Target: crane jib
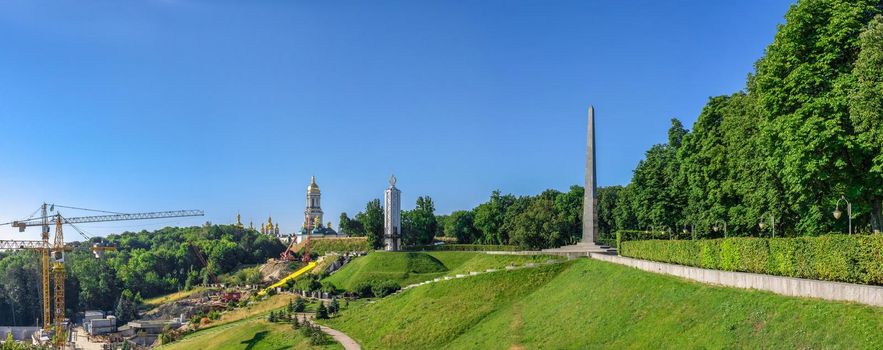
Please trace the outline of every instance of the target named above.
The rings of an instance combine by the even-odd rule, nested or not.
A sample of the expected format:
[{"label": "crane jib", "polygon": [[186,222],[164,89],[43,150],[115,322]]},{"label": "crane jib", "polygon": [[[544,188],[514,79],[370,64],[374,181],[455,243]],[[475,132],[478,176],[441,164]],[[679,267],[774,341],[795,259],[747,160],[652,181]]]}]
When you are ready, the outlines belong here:
[{"label": "crane jib", "polygon": [[[204,216],[203,210],[179,210],[177,211],[170,211],[142,213],[124,214],[102,215],[90,216],[67,218],[63,218],[64,223],[73,224],[98,222],[136,220],[155,219],[181,217]],[[32,226],[39,226],[43,225],[42,218],[28,219],[30,220],[16,221],[12,222],[12,226],[21,229]]]}]

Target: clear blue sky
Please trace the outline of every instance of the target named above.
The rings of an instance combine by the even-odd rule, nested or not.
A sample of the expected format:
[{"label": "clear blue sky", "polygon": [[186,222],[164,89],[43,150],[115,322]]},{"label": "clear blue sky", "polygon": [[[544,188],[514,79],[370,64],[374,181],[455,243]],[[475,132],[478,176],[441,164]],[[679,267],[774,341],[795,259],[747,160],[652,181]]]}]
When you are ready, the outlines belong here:
[{"label": "clear blue sky", "polygon": [[[290,1],[55,1],[7,0],[0,3],[0,223],[29,215],[42,201],[125,212],[197,208],[206,210],[206,218],[82,225],[93,234],[210,222],[230,223],[238,211],[257,225],[271,213],[287,233],[301,227],[308,178],[315,175],[321,188],[326,219],[336,223],[341,210],[354,215],[369,199],[381,197],[391,172],[398,176],[405,210],[413,207],[418,194],[434,198],[438,214],[472,207],[486,200],[492,190],[531,195],[548,188],[564,190],[583,181],[586,108],[593,103],[597,109],[598,185],[628,184],[634,167],[652,144],[664,142],[671,116],[691,126],[709,96],[738,92],[780,24],[791,1]],[[22,235],[2,226],[0,238],[37,239],[38,229]]]}]

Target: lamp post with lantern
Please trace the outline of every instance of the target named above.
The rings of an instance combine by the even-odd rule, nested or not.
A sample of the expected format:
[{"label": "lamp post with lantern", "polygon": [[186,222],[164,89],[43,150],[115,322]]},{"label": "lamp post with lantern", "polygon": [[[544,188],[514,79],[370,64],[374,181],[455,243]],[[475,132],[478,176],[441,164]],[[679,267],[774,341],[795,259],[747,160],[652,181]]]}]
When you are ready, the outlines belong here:
[{"label": "lamp post with lantern", "polygon": [[839,220],[842,216],[842,212],[839,207],[840,202],[842,201],[846,203],[847,214],[848,218],[848,232],[851,236],[852,232],[852,210],[851,203],[846,199],[844,195],[841,196],[836,203],[835,207],[835,211],[833,213],[835,220]]}]

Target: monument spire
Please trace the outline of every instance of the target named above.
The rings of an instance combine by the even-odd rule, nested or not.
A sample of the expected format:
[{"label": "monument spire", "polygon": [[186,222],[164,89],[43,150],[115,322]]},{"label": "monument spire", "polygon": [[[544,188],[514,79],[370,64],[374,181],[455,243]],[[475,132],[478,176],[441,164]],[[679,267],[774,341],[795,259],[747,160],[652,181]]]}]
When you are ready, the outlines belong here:
[{"label": "monument spire", "polygon": [[586,153],[586,165],[583,212],[582,242],[593,244],[598,237],[597,204],[596,188],[597,190],[596,174],[594,116],[594,108],[591,104],[588,110],[588,123]]},{"label": "monument spire", "polygon": [[384,192],[384,240],[385,250],[390,251],[397,251],[401,249],[401,191],[395,185],[397,180],[394,175],[390,177],[389,186]]}]

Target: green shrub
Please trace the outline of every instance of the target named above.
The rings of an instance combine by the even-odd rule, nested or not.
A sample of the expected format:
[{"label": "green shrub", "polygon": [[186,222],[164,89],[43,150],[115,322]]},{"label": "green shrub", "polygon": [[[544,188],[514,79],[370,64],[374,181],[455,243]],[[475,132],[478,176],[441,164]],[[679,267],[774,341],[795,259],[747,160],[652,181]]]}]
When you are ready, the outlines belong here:
[{"label": "green shrub", "polygon": [[385,281],[381,281],[372,283],[372,287],[371,289],[374,296],[379,297],[384,297],[389,295],[397,291],[401,288],[396,282],[387,280]]},{"label": "green shrub", "polygon": [[353,289],[353,292],[360,296],[361,297],[371,297],[373,296],[372,285],[371,283],[365,281],[357,283]]},{"label": "green shrub", "polygon": [[697,242],[696,240],[699,252],[699,263],[697,266],[708,269],[720,269],[721,264],[720,261],[720,240],[701,240]]},{"label": "green shrub", "polygon": [[621,255],[636,258],[713,269],[767,274],[811,279],[883,285],[883,235],[853,235],[831,234],[814,237],[776,238],[735,237],[707,240],[623,240],[622,237],[636,237],[632,232],[618,233],[619,251]]},{"label": "green shrub", "polygon": [[859,245],[859,259],[858,264],[859,270],[864,272],[861,282],[864,283],[883,284],[883,235],[879,234],[859,236],[857,238]]},{"label": "green shrub", "polygon": [[668,232],[658,231],[626,230],[621,230],[616,232],[616,244],[617,250],[621,250],[621,243],[623,242],[630,241],[662,239],[669,240],[672,236]]}]

